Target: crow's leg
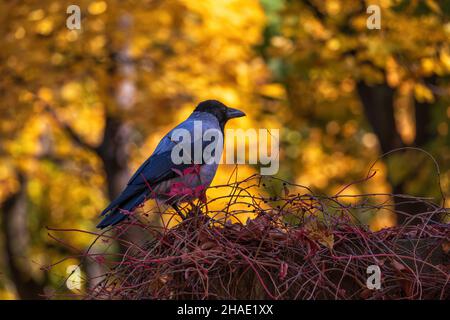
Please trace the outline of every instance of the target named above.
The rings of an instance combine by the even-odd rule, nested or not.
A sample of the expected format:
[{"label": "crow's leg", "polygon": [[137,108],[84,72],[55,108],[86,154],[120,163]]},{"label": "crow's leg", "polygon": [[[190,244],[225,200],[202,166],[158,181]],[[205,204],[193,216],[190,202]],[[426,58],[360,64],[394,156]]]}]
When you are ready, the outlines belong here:
[{"label": "crow's leg", "polygon": [[189,201],[190,207],[191,205],[191,209],[190,211],[192,216],[199,216],[200,210],[199,211],[199,206],[197,205],[195,205],[193,201]]},{"label": "crow's leg", "polygon": [[182,219],[183,220],[187,219],[186,218],[182,212],[178,207],[177,204],[173,203],[171,205],[173,208]]}]

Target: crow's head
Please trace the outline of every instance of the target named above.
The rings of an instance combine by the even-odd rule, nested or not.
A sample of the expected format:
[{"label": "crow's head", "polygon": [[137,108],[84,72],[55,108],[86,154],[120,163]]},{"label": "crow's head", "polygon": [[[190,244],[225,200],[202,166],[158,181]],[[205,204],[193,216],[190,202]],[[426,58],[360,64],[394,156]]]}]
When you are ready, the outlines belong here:
[{"label": "crow's head", "polygon": [[209,113],[213,115],[217,118],[222,129],[223,129],[225,124],[229,119],[241,117],[245,116],[245,113],[239,110],[228,107],[222,103],[216,100],[207,100],[198,104],[194,111],[195,112],[204,112]]}]

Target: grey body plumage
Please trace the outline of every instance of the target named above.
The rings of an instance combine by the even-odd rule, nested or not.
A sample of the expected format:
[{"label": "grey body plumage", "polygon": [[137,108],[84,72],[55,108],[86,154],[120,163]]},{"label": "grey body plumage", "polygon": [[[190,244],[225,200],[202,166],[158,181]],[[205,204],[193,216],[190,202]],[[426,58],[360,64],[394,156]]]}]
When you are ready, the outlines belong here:
[{"label": "grey body plumage", "polygon": [[[179,173],[193,165],[188,163],[175,164],[172,160],[172,150],[176,144],[171,138],[175,129],[184,129],[193,135],[195,122],[201,122],[203,132],[209,129],[216,129],[223,135],[224,126],[229,119],[244,116],[245,114],[239,110],[230,108],[219,102],[214,100],[208,100],[199,104],[194,111],[188,118],[173,129],[163,137],[151,156],[147,159],[133,175],[120,195],[109,204],[103,211],[101,215],[106,217],[96,226],[99,228],[104,228],[118,223],[125,219],[128,213],[133,211],[136,207],[143,203],[146,199],[153,198],[168,202],[173,205],[183,201],[192,200],[192,197],[171,197],[168,193],[175,183],[180,183],[193,190],[200,186],[208,187],[212,181],[216,172],[218,165],[217,163],[200,163],[198,166],[198,173],[191,175],[180,175]],[[217,151],[219,157],[222,152],[221,148]],[[203,152],[204,144],[201,144]]]}]

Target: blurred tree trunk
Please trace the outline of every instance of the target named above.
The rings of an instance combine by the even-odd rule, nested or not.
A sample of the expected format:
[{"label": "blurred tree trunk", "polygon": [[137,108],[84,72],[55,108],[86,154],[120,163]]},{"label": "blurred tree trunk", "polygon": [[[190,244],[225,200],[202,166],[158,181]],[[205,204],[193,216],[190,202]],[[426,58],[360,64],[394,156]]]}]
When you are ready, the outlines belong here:
[{"label": "blurred tree trunk", "polygon": [[374,132],[378,138],[382,152],[385,153],[396,148],[402,147],[403,143],[399,134],[396,128],[394,114],[394,100],[395,90],[390,87],[385,83],[372,86],[367,85],[365,82],[359,82],[357,86],[357,90],[361,100],[366,117]]},{"label": "blurred tree trunk", "polygon": [[[398,148],[406,146],[403,142],[395,124],[394,109],[394,100],[395,90],[386,83],[374,85],[369,85],[362,81],[357,84],[357,91],[363,106],[364,112],[368,121],[377,137],[379,141],[381,150],[383,154]],[[429,103],[420,103],[415,100],[415,139],[413,145],[420,148],[424,148],[429,141],[434,137],[430,126],[431,122],[431,112],[432,108]],[[413,202],[408,199],[401,197],[394,197],[396,212],[405,214],[397,214],[397,224],[404,224],[408,219],[408,215],[415,215],[429,211],[426,206],[417,202]],[[388,179],[392,187],[392,192],[397,195],[405,194],[408,181],[414,178],[416,171],[412,167],[408,175],[402,178],[401,181],[394,181],[392,172],[388,172]],[[419,219],[414,219],[409,222],[415,224],[419,223]],[[427,84],[434,83],[436,79],[428,79]]]},{"label": "blurred tree trunk", "polygon": [[128,149],[130,130],[124,122],[119,119],[107,115],[105,123],[105,127],[101,145],[98,147],[97,152],[102,161],[106,175],[107,187],[107,193],[110,200],[111,200],[118,196],[125,186],[129,178],[128,155]]},{"label": "blurred tree trunk", "polygon": [[[128,125],[119,119],[113,117],[107,116],[106,121],[103,140],[97,151],[99,156],[102,161],[106,176],[107,188],[107,192],[110,202],[119,195],[125,186],[130,177],[129,166],[129,154],[128,149],[131,131]],[[141,228],[136,228],[130,225],[125,232],[118,234],[120,238],[128,242],[135,243],[139,243],[146,239]],[[120,250],[123,255],[129,246],[124,246],[120,245]]]},{"label": "blurred tree trunk", "polygon": [[[129,52],[130,50],[131,32],[133,25],[133,19],[129,14],[124,14],[119,17],[118,23],[118,27],[125,41],[121,43],[121,47],[117,50],[110,44],[109,49],[110,65],[108,69],[108,83],[105,84],[105,92],[107,110],[111,110],[107,103],[110,102],[114,104],[114,113],[110,111],[106,111],[105,127],[102,142],[96,150],[102,161],[106,175],[108,196],[111,201],[117,197],[121,192],[130,178],[129,165],[129,146],[131,138],[132,129],[123,116],[128,112],[133,112],[133,108],[135,103],[135,66],[132,58]],[[145,239],[142,229],[131,226],[119,236],[124,240],[133,243],[139,243]],[[129,246],[119,245],[122,254]]]},{"label": "blurred tree trunk", "polygon": [[17,173],[19,187],[17,191],[7,197],[0,207],[2,214],[2,226],[4,238],[6,265],[9,271],[10,278],[16,289],[17,294],[20,299],[43,299],[45,280],[39,281],[33,278],[30,272],[29,259],[27,255],[29,248],[30,237],[28,228],[27,205],[26,178],[23,174]]},{"label": "blurred tree trunk", "polygon": [[[105,107],[105,125],[103,135],[100,144],[96,147],[89,144],[72,129],[70,125],[61,121],[54,110],[48,107],[48,111],[52,114],[59,125],[77,146],[96,153],[102,162],[106,177],[107,194],[110,201],[117,197],[122,191],[130,177],[129,166],[129,151],[132,129],[125,119],[128,112],[133,112],[135,97],[135,68],[133,60],[129,53],[130,49],[131,30],[133,22],[131,16],[124,14],[118,18],[118,28],[116,21],[114,28],[119,30],[125,40],[118,49],[114,47],[113,40],[109,39],[107,48],[109,58],[109,64],[106,70],[107,77],[100,85],[102,91],[103,103]],[[135,228],[131,227],[119,234],[123,240],[134,243],[138,243],[146,239],[141,228]],[[119,246],[122,253],[126,250],[126,246]]]}]

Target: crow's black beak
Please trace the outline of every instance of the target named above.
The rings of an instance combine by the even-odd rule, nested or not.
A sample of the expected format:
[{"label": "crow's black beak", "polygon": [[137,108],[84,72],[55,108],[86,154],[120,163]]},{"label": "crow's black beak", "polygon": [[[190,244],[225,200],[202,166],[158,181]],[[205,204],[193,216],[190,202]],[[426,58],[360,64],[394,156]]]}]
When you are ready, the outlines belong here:
[{"label": "crow's black beak", "polygon": [[238,109],[228,108],[227,111],[227,119],[229,119],[241,117],[246,116],[246,114]]}]

